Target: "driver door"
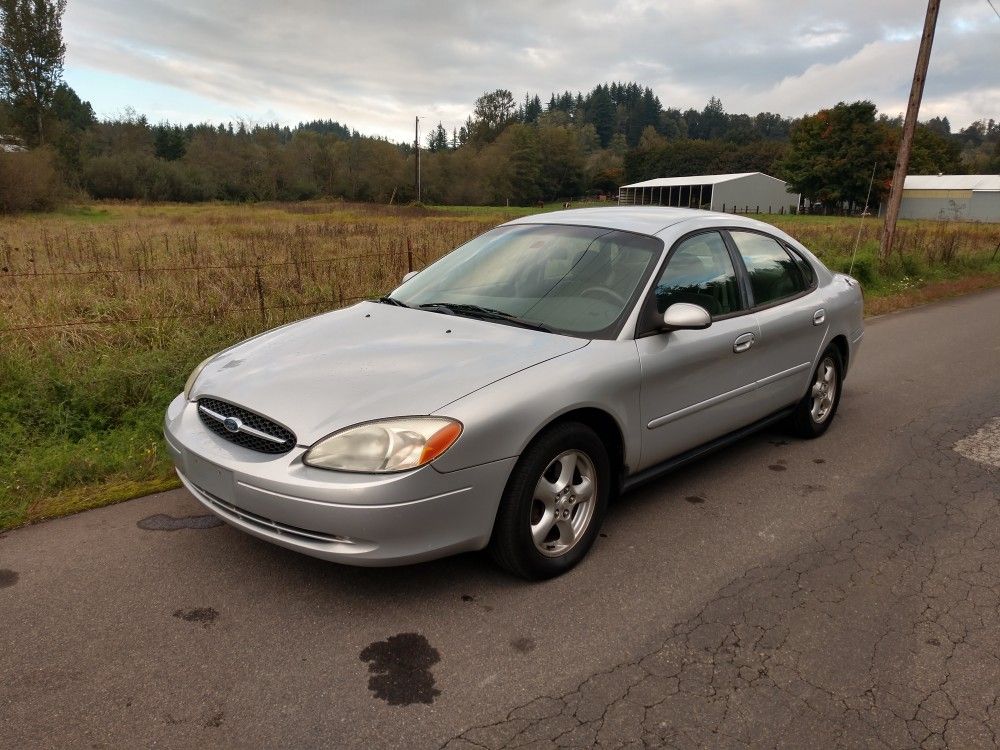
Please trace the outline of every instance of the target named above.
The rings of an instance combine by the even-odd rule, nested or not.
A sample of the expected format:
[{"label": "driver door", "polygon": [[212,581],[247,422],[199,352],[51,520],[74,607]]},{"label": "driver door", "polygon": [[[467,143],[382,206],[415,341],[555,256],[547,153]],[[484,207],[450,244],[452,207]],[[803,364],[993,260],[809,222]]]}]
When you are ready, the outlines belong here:
[{"label": "driver door", "polygon": [[761,418],[755,400],[755,344],[761,335],[755,314],[748,313],[731,254],[719,231],[706,231],[685,238],[673,249],[652,291],[654,298],[645,303],[656,308],[659,318],[671,303],[685,302],[703,305],[712,316],[712,324],[704,330],[678,330],[641,336],[636,340],[642,377],[640,400],[642,442],[640,469],[654,465]]}]

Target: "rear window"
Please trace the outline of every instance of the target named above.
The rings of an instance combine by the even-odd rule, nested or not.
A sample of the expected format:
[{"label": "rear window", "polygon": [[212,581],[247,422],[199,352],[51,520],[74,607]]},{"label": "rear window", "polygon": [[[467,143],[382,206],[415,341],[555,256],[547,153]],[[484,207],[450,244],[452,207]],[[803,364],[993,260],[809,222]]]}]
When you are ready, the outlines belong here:
[{"label": "rear window", "polygon": [[789,251],[801,273],[804,281],[807,287],[811,286],[815,280],[815,273],[811,264],[794,250],[789,250]]},{"label": "rear window", "polygon": [[742,257],[749,277],[755,306],[767,305],[796,296],[807,289],[808,285],[796,260],[778,241],[765,235],[751,232],[731,231],[730,233]]}]

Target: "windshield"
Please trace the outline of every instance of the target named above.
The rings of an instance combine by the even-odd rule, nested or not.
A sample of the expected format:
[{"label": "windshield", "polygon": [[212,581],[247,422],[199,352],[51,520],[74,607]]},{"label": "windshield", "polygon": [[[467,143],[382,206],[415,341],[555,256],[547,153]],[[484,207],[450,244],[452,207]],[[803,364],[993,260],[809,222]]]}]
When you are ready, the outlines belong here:
[{"label": "windshield", "polygon": [[518,321],[561,332],[599,337],[610,335],[629,309],[640,284],[662,250],[662,242],[656,238],[602,228],[555,225],[516,225],[496,228],[463,245],[416,275],[393,292],[392,298],[413,307],[442,305],[459,314],[471,314],[469,306],[483,308]]}]

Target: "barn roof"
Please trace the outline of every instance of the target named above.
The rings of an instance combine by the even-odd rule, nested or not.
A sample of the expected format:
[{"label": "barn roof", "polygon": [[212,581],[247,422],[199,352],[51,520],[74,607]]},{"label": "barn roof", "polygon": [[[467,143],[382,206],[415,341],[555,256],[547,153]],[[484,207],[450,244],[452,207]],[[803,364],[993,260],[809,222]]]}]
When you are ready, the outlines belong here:
[{"label": "barn roof", "polygon": [[909,175],[905,178],[904,190],[962,190],[985,191],[1000,191],[1000,174],[987,175],[931,175],[927,176]]},{"label": "barn roof", "polygon": [[718,184],[757,175],[785,184],[782,181],[760,172],[751,172],[749,173],[740,173],[705,175],[684,176],[676,177],[656,178],[621,186],[625,188],[662,187],[674,186]]}]

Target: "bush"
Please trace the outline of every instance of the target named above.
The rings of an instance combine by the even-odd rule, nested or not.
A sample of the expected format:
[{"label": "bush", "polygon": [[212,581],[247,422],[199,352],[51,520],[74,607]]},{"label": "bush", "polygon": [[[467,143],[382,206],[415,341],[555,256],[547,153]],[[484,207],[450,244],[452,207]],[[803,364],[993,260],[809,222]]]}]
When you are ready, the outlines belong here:
[{"label": "bush", "polygon": [[210,200],[216,197],[216,188],[205,171],[197,166],[174,161],[167,161],[143,154],[123,153],[114,155],[94,157],[85,163],[83,173],[84,185],[92,197],[100,199],[142,200],[189,202]]},{"label": "bush", "polygon": [[55,155],[49,148],[40,148],[31,151],[11,153],[0,152],[0,213],[7,213],[51,209],[62,201],[66,196],[66,188],[55,165]]}]

